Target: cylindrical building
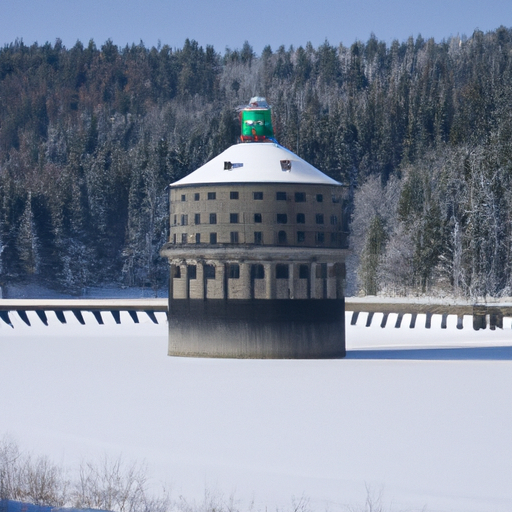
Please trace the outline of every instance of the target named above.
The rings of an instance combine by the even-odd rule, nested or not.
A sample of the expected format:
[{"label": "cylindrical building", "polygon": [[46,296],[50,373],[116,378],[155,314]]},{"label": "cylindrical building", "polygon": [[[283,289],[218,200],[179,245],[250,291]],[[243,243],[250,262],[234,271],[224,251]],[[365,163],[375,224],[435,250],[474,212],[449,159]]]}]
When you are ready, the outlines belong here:
[{"label": "cylindrical building", "polygon": [[274,141],[240,143],[231,147],[189,175],[170,185],[170,239],[160,252],[170,263],[169,309],[169,355],[254,358],[331,358],[345,356],[344,296],[343,298],[345,232],[342,212],[345,190],[340,184]]}]

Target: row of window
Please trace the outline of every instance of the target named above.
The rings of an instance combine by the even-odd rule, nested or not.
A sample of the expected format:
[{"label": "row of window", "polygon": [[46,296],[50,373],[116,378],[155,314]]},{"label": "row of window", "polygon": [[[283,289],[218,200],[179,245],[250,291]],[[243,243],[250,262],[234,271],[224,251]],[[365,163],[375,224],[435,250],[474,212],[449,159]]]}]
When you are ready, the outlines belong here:
[{"label": "row of window", "polygon": [[[264,264],[251,264],[251,279],[264,279],[265,275]],[[289,264],[276,264],[276,279],[289,279]],[[240,279],[240,265],[236,263],[227,264],[227,274],[230,279]],[[207,264],[203,268],[205,279],[216,279],[216,266]],[[316,266],[316,278],[321,279],[327,278],[327,264],[323,263]],[[299,279],[309,279],[309,265],[305,264],[299,264]],[[196,265],[187,265],[187,279],[192,280],[197,279],[197,269]],[[173,278],[181,278],[181,266],[174,266]]]},{"label": "row of window", "polygon": [[[276,222],[279,224],[288,224],[288,215],[284,213],[276,214]],[[305,214],[299,212],[296,216],[296,224],[305,224],[306,221]],[[230,213],[230,223],[235,224],[239,223],[239,213]],[[315,220],[316,224],[320,225],[324,224],[324,214],[315,214]],[[209,213],[209,224],[217,224],[217,213]],[[188,225],[188,214],[181,214],[181,225],[184,226]],[[254,213],[254,223],[262,223],[262,213]],[[338,225],[338,215],[330,215],[330,225]],[[194,224],[197,225],[201,224],[201,214],[197,212],[194,216]],[[177,215],[174,215],[174,225],[177,225]]]},{"label": "row of window", "polygon": [[[295,192],[294,195],[295,202],[306,202],[306,192]],[[283,191],[276,191],[276,200],[283,201],[288,200],[289,196],[287,192]],[[253,191],[253,200],[263,200],[263,191]],[[230,191],[230,199],[235,200],[239,199],[239,191]],[[216,192],[207,192],[207,200],[216,200]],[[316,202],[323,202],[324,198],[324,194],[316,194]],[[336,203],[340,202],[340,196],[332,195],[332,202]],[[194,201],[199,201],[201,198],[200,193],[194,193]],[[181,194],[181,201],[183,202],[187,201],[187,194]]]},{"label": "row of window", "polygon": [[[178,238],[176,234],[173,235],[173,243],[175,244],[179,243],[184,244],[189,243],[189,236],[191,237],[191,242],[194,238],[196,244],[205,243],[207,242],[202,238],[201,233],[197,233],[194,235],[188,235],[187,233],[181,233],[181,239],[178,243]],[[287,232],[282,230],[277,233],[277,244],[288,244],[288,236]],[[324,244],[326,241],[326,232],[315,232],[315,244]],[[296,231],[296,242],[300,244],[306,241],[306,231]],[[330,233],[330,240],[331,244],[339,244],[341,240],[341,234],[333,232],[334,233]],[[263,232],[254,232],[254,244],[260,245],[263,244]],[[230,232],[230,243],[239,243],[239,232],[235,231]],[[218,240],[217,233],[209,233],[209,244],[217,244]]]},{"label": "row of window", "polygon": [[[288,224],[288,214],[277,214],[276,221],[281,224]],[[305,214],[299,212],[296,216],[296,224],[306,224]],[[315,223],[319,225],[324,224],[324,214],[315,214]],[[330,215],[330,225],[338,225],[338,215]],[[255,216],[255,223],[257,222]]]}]

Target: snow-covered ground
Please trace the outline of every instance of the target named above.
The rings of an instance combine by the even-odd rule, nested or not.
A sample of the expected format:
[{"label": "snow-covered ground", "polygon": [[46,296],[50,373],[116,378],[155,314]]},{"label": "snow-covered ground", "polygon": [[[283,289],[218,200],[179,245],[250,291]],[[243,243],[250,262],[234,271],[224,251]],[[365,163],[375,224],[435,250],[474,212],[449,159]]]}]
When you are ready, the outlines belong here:
[{"label": "snow-covered ground", "polygon": [[512,332],[510,318],[502,331],[458,330],[450,317],[447,329],[439,329],[440,318],[432,318],[432,328],[380,328],[377,320],[367,329],[362,314],[356,326],[347,325],[348,358],[341,360],[239,360],[170,358],[166,356],[167,334],[164,314],[156,313],[162,324],[156,325],[143,314],[138,325],[124,312],[122,324],[116,325],[111,315],[104,315],[105,325],[101,326],[89,314],[84,327],[69,313],[64,325],[50,312],[48,328],[31,312],[32,328],[12,313],[13,329],[0,320],[0,437],[9,433],[23,450],[45,455],[69,468],[76,468],[82,458],[99,459],[105,454],[146,462],[156,488],[160,482],[171,487],[172,497],[200,503],[206,490],[227,500],[232,494],[239,507],[258,510],[291,509],[293,499],[307,498],[311,510],[343,511],[364,505],[367,486],[382,495],[389,511],[511,511],[512,505]]}]

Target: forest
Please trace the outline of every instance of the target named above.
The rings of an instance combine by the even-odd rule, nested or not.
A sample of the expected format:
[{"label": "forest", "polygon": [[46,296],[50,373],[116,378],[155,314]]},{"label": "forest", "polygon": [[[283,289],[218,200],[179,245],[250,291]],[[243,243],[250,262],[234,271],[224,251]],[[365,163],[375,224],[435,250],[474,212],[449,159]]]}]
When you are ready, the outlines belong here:
[{"label": "forest", "polygon": [[238,49],[226,48],[223,53],[186,39],[182,48],[145,47],[143,42],[122,48],[110,40],[98,47],[94,41],[65,48],[61,41],[27,46],[20,39],[0,49],[0,284],[33,283],[78,294],[86,287],[101,285],[163,287],[167,280],[167,262],[158,255],[167,235],[167,185],[189,173],[237,141],[239,130],[236,109],[255,95],[265,96],[272,106],[276,139],[283,145],[350,188],[351,210],[348,292],[355,294],[418,295],[424,294],[460,297],[512,296],[512,29],[502,27],[487,33],[476,31],[469,37],[453,37],[439,42],[419,37],[387,44],[372,36],[365,42],[334,46],[327,41],[319,46],[264,48],[259,56],[247,41]]}]

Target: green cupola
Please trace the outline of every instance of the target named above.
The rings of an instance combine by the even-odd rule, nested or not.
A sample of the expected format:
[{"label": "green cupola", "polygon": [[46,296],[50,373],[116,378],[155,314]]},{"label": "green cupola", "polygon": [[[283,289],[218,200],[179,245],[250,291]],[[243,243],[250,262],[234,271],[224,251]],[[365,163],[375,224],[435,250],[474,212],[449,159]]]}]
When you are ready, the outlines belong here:
[{"label": "green cupola", "polygon": [[241,132],[241,142],[259,142],[269,140],[273,141],[274,135],[271,116],[271,109],[264,97],[253,97],[247,106],[243,107],[240,112]]}]

